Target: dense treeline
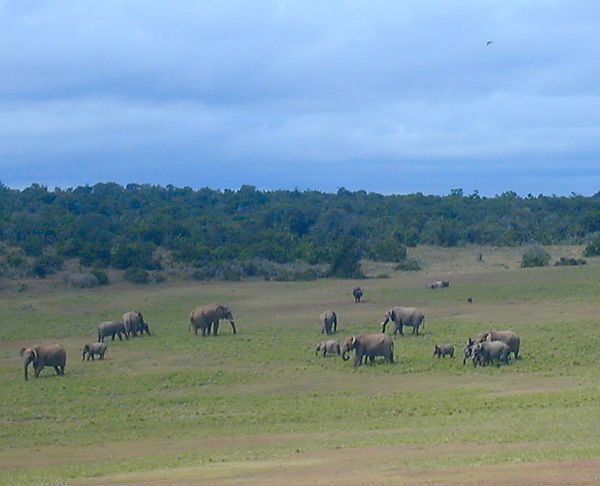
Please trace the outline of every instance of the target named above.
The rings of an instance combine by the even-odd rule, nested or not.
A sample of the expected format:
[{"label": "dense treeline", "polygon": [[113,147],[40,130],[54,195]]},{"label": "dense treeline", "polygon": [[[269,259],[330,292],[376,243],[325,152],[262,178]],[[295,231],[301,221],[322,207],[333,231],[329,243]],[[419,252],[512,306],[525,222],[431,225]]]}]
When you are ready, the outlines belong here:
[{"label": "dense treeline", "polygon": [[42,258],[47,266],[66,258],[78,258],[83,266],[155,269],[161,265],[156,253],[165,252],[173,262],[195,267],[229,261],[243,261],[257,258],[282,263],[301,260],[310,263],[344,264],[345,255],[400,262],[406,255],[406,247],[421,244],[452,246],[465,244],[516,245],[534,242],[542,244],[581,241],[600,229],[600,192],[592,197],[530,196],[523,198],[512,192],[491,198],[463,194],[461,190],[453,190],[449,196],[429,196],[421,194],[387,196],[363,191],[351,192],[341,188],[336,194],[313,191],[259,191],[251,186],[242,186],[239,191],[183,188],[132,184],[123,187],[112,182],[63,190],[51,190],[36,184],[22,190],[14,190],[0,184],[0,239],[7,248],[20,248],[24,256]]}]

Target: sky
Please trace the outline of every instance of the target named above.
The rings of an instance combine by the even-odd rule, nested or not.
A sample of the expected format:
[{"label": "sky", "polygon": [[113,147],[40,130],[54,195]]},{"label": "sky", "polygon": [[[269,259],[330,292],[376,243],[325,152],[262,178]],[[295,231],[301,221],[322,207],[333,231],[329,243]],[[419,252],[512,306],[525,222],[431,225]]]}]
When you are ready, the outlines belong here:
[{"label": "sky", "polygon": [[590,195],[600,191],[600,2],[595,0],[349,1],[179,1],[82,0],[58,1],[0,0],[0,183],[20,189],[34,183],[63,188],[108,181],[235,189],[246,183],[264,189],[365,190],[388,194],[410,193],[445,194],[456,188],[491,196],[510,190],[522,194]]}]

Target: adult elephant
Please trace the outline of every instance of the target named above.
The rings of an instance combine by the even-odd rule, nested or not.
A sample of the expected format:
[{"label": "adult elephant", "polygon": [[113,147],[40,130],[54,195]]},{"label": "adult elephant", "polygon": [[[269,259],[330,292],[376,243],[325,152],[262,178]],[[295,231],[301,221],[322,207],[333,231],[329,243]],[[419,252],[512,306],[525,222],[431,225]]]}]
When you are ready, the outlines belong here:
[{"label": "adult elephant", "polygon": [[25,381],[28,381],[28,368],[29,364],[33,364],[35,378],[39,377],[40,373],[45,366],[53,366],[57,375],[64,375],[67,356],[66,350],[60,345],[56,344],[46,344],[44,345],[38,345],[28,348],[22,348],[20,354],[24,359],[24,375]]},{"label": "adult elephant", "polygon": [[190,315],[189,330],[194,329],[195,334],[198,335],[198,329],[200,329],[203,336],[210,335],[212,325],[213,335],[217,336],[220,319],[225,319],[229,321],[231,325],[234,334],[236,334],[236,329],[234,319],[232,314],[228,307],[220,304],[210,304],[212,305],[198,306]]},{"label": "adult elephant", "polygon": [[142,335],[146,332],[150,336],[149,326],[144,320],[142,313],[139,311],[131,311],[125,313],[122,318],[122,321],[125,327],[126,332],[131,336],[137,336],[138,332]]},{"label": "adult elephant", "polygon": [[418,308],[412,307],[402,307],[398,306],[388,310],[385,315],[385,319],[381,324],[382,333],[385,333],[386,325],[391,319],[395,324],[394,334],[399,333],[404,336],[403,326],[408,326],[413,328],[413,334],[419,335],[419,328],[424,325],[424,315]]},{"label": "adult elephant", "polygon": [[393,357],[394,347],[393,339],[388,335],[381,333],[364,335],[351,336],[346,339],[342,347],[342,358],[345,362],[350,359],[348,354],[351,350],[355,351],[354,367],[361,366],[363,357],[368,358],[372,361],[375,356],[383,356],[386,363],[394,363]]},{"label": "adult elephant", "polygon": [[101,323],[98,327],[98,342],[104,342],[105,337],[111,336],[113,341],[115,340],[115,336],[118,336],[120,341],[122,341],[122,337],[123,335],[127,341],[129,339],[128,334],[123,323],[119,321],[106,321]]},{"label": "adult elephant", "polygon": [[327,310],[320,314],[321,329],[321,333],[324,333],[328,335],[335,333],[337,330],[337,316],[335,312],[331,310]]},{"label": "adult elephant", "polygon": [[498,331],[492,330],[493,331],[482,332],[478,337],[478,342],[489,341],[500,341],[506,344],[514,355],[515,359],[519,359],[518,358],[520,347],[520,337],[516,333],[511,330]]}]

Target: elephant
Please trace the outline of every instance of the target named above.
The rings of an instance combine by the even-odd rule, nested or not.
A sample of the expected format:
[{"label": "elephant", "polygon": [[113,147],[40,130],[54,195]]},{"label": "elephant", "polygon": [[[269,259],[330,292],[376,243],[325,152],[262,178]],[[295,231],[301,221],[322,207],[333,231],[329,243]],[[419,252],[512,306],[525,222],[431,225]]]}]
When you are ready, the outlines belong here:
[{"label": "elephant", "polygon": [[324,333],[328,335],[335,333],[337,330],[337,316],[334,311],[328,310],[320,314],[321,328],[321,333]]},{"label": "elephant", "polygon": [[128,341],[128,334],[123,323],[120,321],[106,321],[101,323],[98,327],[98,342],[104,343],[104,337],[111,336],[114,342],[116,334],[121,342],[123,334]]},{"label": "elephant", "polygon": [[58,376],[64,375],[67,357],[66,351],[61,345],[55,344],[43,344],[27,348],[22,348],[19,353],[24,359],[24,375],[25,381],[28,381],[28,367],[31,362],[33,365],[35,378],[39,377],[40,373],[45,366],[53,366]]},{"label": "elephant", "polygon": [[430,289],[435,289],[442,288],[442,281],[437,281],[429,284],[426,286]]},{"label": "elephant", "polygon": [[473,303],[473,301],[472,297],[467,297],[466,302],[469,303]]},{"label": "elephant", "polygon": [[508,345],[501,341],[485,341],[474,344],[472,351],[473,367],[478,365],[483,366],[493,361],[498,361],[506,364],[510,364],[509,356],[512,351]]},{"label": "elephant", "polygon": [[480,334],[478,338],[480,341],[499,341],[503,342],[509,346],[510,350],[514,355],[515,359],[519,359],[520,341],[520,337],[514,332],[510,330],[500,331],[496,331],[492,330]]},{"label": "elephant", "polygon": [[315,351],[315,357],[321,351],[324,358],[328,354],[326,353],[341,355],[341,349],[340,345],[337,341],[333,340],[328,340],[326,341],[322,341],[317,344]]},{"label": "elephant", "polygon": [[391,319],[395,324],[394,334],[399,333],[404,336],[403,326],[409,326],[413,328],[413,334],[419,335],[419,328],[424,325],[424,314],[419,309],[412,307],[402,307],[398,306],[388,310],[385,315],[385,318],[381,325],[382,332],[385,333],[386,325]]},{"label": "elephant", "polygon": [[363,290],[359,287],[355,287],[352,292],[353,296],[355,300],[355,303],[360,303],[360,301],[363,295]]},{"label": "elephant", "polygon": [[450,281],[446,280],[442,280],[441,283],[442,283],[442,287],[445,288],[449,287],[450,283]]},{"label": "elephant", "polygon": [[463,357],[463,365],[465,365],[468,358],[472,358],[473,354],[473,348],[476,343],[475,339],[469,338],[464,348],[463,349],[464,356]]},{"label": "elephant", "polygon": [[383,356],[386,363],[394,363],[393,355],[394,349],[393,339],[389,336],[383,333],[365,335],[351,336],[346,339],[342,348],[342,359],[345,361],[349,360],[348,352],[354,348],[355,352],[354,367],[362,365],[363,355],[365,358],[365,364],[367,357],[372,362],[375,356]]},{"label": "elephant", "polygon": [[149,326],[144,320],[142,313],[138,311],[132,311],[124,314],[122,318],[122,321],[125,327],[127,333],[131,336],[136,337],[139,331],[141,337],[145,332],[150,336]]},{"label": "elephant", "polygon": [[450,344],[441,344],[439,345],[435,345],[433,356],[437,356],[439,358],[443,356],[449,356],[454,359],[454,348],[455,347]]},{"label": "elephant", "polygon": [[107,351],[107,347],[104,343],[98,342],[96,343],[86,343],[83,349],[82,360],[85,360],[86,356],[88,361],[91,359],[95,361],[94,355],[99,355],[99,360],[104,360]]},{"label": "elephant", "polygon": [[222,319],[227,319],[230,323],[234,336],[236,333],[236,329],[233,316],[228,307],[218,304],[211,304],[213,305],[200,306],[193,310],[190,316],[190,318],[188,330],[194,329],[195,334],[198,335],[198,329],[202,331],[202,336],[206,336],[210,335],[212,325],[213,335],[217,336],[219,325],[219,321]]}]

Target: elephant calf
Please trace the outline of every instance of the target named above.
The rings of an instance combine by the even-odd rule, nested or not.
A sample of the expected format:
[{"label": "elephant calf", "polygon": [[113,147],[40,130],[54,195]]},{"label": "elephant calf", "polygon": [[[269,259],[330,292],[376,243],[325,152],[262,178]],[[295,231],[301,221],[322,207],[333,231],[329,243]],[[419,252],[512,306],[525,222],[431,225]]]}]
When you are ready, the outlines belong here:
[{"label": "elephant calf", "polygon": [[444,356],[449,356],[454,359],[454,348],[455,347],[450,344],[441,344],[439,345],[435,345],[433,356],[437,356],[439,358]]},{"label": "elephant calf", "polygon": [[101,323],[98,327],[98,342],[104,342],[105,337],[111,336],[114,342],[115,336],[118,336],[120,341],[122,341],[122,337],[123,335],[127,341],[129,339],[128,334],[123,323],[119,321],[115,322],[108,321]]},{"label": "elephant calf", "polygon": [[326,340],[328,341],[323,341],[317,344],[315,352],[315,357],[321,351],[324,358],[328,354],[326,353],[341,355],[341,348],[338,342],[334,340]]},{"label": "elephant calf", "polygon": [[25,381],[28,381],[28,367],[32,362],[34,370],[34,375],[37,379],[45,366],[53,366],[57,375],[64,375],[67,356],[66,350],[60,345],[56,344],[47,344],[45,345],[36,345],[30,348],[22,348],[19,353],[24,359],[24,375]]},{"label": "elephant calf", "polygon": [[355,300],[355,303],[359,303],[363,295],[363,290],[359,287],[355,287],[353,290],[353,296]]},{"label": "elephant calf", "polygon": [[88,343],[84,345],[82,359],[83,360],[87,358],[88,362],[90,359],[95,360],[94,356],[97,355],[99,356],[99,359],[104,360],[107,351],[107,347],[103,342],[92,343],[92,344]]}]

